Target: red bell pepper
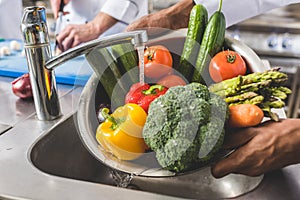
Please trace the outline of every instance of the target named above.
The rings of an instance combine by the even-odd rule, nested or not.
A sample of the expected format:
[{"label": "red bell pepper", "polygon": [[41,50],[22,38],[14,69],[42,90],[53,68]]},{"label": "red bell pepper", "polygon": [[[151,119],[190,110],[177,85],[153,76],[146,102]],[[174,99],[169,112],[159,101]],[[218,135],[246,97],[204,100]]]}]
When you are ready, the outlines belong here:
[{"label": "red bell pepper", "polygon": [[164,94],[165,94],[168,89],[167,87],[160,85],[154,85],[150,86],[149,84],[143,84],[137,83],[132,85],[129,91],[126,95],[125,100],[125,104],[130,103],[134,103],[140,106],[144,109],[146,113],[148,113],[148,109],[151,102],[158,97]]}]

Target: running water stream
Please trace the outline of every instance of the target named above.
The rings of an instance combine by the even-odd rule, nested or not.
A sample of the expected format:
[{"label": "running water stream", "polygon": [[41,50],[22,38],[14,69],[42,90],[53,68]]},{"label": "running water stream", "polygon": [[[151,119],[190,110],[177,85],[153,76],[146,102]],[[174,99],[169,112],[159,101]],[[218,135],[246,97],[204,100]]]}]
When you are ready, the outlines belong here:
[{"label": "running water stream", "polygon": [[[126,173],[113,169],[111,169],[110,172],[112,176],[113,179],[118,187],[127,188],[130,183],[134,176],[135,175]],[[141,46],[137,46],[136,48],[138,53],[139,65],[139,80],[140,84],[144,84],[145,83],[144,76],[144,50],[145,46],[143,45]]]},{"label": "running water stream", "polygon": [[139,65],[139,77],[140,83],[142,86],[145,82],[144,77],[144,50],[145,46],[143,45],[141,46],[137,46],[136,48],[138,53]]}]

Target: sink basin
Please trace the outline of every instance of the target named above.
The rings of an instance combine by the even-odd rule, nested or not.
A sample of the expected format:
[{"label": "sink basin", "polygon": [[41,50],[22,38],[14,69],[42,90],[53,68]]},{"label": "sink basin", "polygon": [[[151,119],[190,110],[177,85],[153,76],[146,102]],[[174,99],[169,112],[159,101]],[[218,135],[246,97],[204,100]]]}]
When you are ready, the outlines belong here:
[{"label": "sink basin", "polygon": [[110,185],[115,185],[108,168],[99,162],[93,157],[92,157],[83,145],[80,139],[79,139],[73,116],[71,116],[62,123],[55,127],[46,135],[39,140],[33,147],[31,151],[30,156],[32,163],[39,169],[49,174],[63,177],[87,181],[100,183]]},{"label": "sink basin", "polygon": [[[105,185],[113,186],[117,185],[111,174],[112,170],[97,159],[97,143],[95,139],[94,130],[98,123],[95,117],[95,108],[97,107],[99,99],[103,100],[107,98],[104,94],[103,89],[96,75],[93,74],[85,88],[81,98],[87,101],[80,102],[85,106],[80,106],[77,112],[53,127],[37,140],[30,150],[30,159],[33,165],[41,171],[52,175],[66,178],[70,180],[78,180]],[[210,167],[205,167],[200,170],[179,176],[167,177],[133,176],[127,188],[159,194],[185,198],[208,199],[233,198],[241,195],[253,190],[259,185],[262,180],[263,176],[251,177],[231,174],[221,179],[215,179],[210,172]],[[253,71],[266,70],[261,68],[262,64],[260,59],[251,50],[249,54],[249,48],[237,41],[227,38],[226,43],[233,49],[241,53],[252,68]],[[187,32],[175,32],[173,37],[177,40],[166,40],[165,36],[157,40],[159,43],[163,41],[166,46],[170,45],[172,49],[171,52],[176,52],[180,55],[177,44],[183,45],[184,37]],[[90,135],[86,136],[82,136],[82,128]],[[82,124],[79,132],[80,119]],[[122,175],[130,175],[125,173],[118,173]],[[82,108],[85,112],[79,113]],[[93,144],[95,148],[90,148]],[[84,138],[88,140],[84,142]]]},{"label": "sink basin", "polygon": [[[34,166],[45,173],[56,176],[77,180],[113,186],[117,185],[111,174],[112,170],[100,162],[89,153],[82,143],[79,137],[76,126],[74,122],[76,115],[72,115],[62,122],[54,127],[37,141],[32,147],[30,153],[30,160]],[[200,199],[234,197],[238,196],[246,191],[250,191],[257,187],[261,181],[263,177],[248,177],[240,175],[229,175],[221,179],[215,179],[211,176],[209,166],[195,173],[188,174],[183,176],[169,177],[147,177],[137,176],[133,177],[127,188],[172,196],[188,198],[195,198]],[[230,190],[227,189],[230,186]]]}]

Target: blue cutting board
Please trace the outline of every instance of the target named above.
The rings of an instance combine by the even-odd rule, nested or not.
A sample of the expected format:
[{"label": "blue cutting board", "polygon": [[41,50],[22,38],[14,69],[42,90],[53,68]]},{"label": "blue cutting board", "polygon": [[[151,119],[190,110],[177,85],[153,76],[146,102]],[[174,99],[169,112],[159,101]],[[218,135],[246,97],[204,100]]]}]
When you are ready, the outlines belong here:
[{"label": "blue cutting board", "polygon": [[[93,72],[92,68],[90,66],[83,56],[80,56],[69,61],[61,65],[55,69],[56,81],[57,83],[75,85],[85,85],[85,84]],[[11,51],[11,55],[5,56],[0,57],[0,76],[18,77],[28,72],[26,57],[22,55],[22,51]],[[8,46],[12,39],[7,39],[4,41],[0,42],[0,47],[4,46]]]}]

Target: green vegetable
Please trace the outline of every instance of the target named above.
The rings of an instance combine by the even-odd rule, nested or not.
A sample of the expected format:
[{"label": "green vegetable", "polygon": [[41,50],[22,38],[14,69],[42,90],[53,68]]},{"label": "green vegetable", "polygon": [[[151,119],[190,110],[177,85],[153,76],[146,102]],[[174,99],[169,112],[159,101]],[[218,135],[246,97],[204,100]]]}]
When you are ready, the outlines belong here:
[{"label": "green vegetable", "polygon": [[288,94],[291,94],[291,90],[288,88],[283,86],[284,82],[287,81],[288,77],[285,73],[279,72],[279,68],[275,68],[262,72],[258,72],[249,74],[244,76],[240,76],[230,79],[214,84],[209,87],[210,92],[212,92],[218,95],[223,97],[229,106],[239,104],[254,104],[259,106],[264,112],[264,117],[271,117],[272,120],[277,121],[279,120],[277,115],[270,110],[273,108],[281,108],[285,106],[284,100],[286,99]]},{"label": "green vegetable", "polygon": [[126,83],[129,83],[126,85],[130,86],[134,83],[139,82],[139,80],[138,57],[137,52],[134,47],[131,43],[124,43],[122,44],[118,44],[111,47],[112,49],[112,53],[114,57],[117,61],[118,67],[123,75],[126,75],[122,78],[125,78]]},{"label": "green vegetable", "polygon": [[209,92],[206,86],[199,83],[192,83],[185,86],[178,86],[170,88],[166,93],[153,101],[150,105],[146,122],[143,131],[143,136],[146,143],[152,150],[156,152],[156,157],[159,163],[164,168],[176,172],[183,172],[195,168],[204,162],[210,160],[220,148],[224,137],[224,123],[228,115],[226,102],[219,96]]},{"label": "green vegetable", "polygon": [[266,88],[267,86],[276,85],[282,85],[286,80],[287,82],[288,77],[285,73],[279,72],[279,68],[274,68],[263,72],[257,72],[249,74],[244,76],[240,76],[230,79],[225,80],[221,82],[211,85],[209,88],[210,91],[215,93],[221,96],[232,96],[237,94],[244,91],[241,90],[253,91],[255,91],[261,88]]},{"label": "green vegetable", "polygon": [[193,7],[190,13],[189,23],[188,26],[188,30],[184,45],[184,46],[179,65],[175,66],[175,69],[180,73],[188,80],[190,81],[194,70],[194,68],[198,54],[204,31],[207,24],[208,18],[207,10],[206,9],[203,5],[199,4]]},{"label": "green vegetable", "polygon": [[200,50],[196,61],[196,68],[195,68],[193,76],[192,81],[199,82],[204,84],[206,82],[205,81],[202,76],[203,73],[207,73],[207,69],[210,61],[213,56],[218,52],[219,52],[224,42],[226,23],[224,14],[221,12],[222,4],[222,0],[220,0],[220,3],[218,11],[217,11],[211,16],[209,20],[203,36],[202,41],[200,46]]},{"label": "green vegetable", "polygon": [[[107,94],[111,101],[110,103],[115,107],[118,107],[124,104],[124,101],[122,97],[123,96],[125,97],[127,91],[127,87],[126,84],[121,81],[119,81],[122,76],[121,72],[119,71],[118,66],[116,62],[109,51],[105,48],[101,48],[93,50],[86,55],[87,60],[93,69],[100,81]],[[115,94],[119,94],[119,98],[115,98],[111,97]]]}]

